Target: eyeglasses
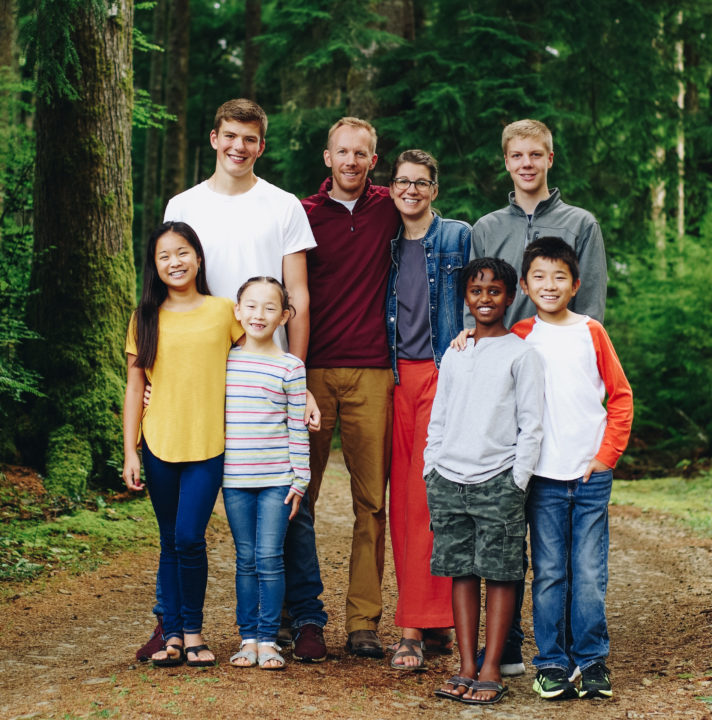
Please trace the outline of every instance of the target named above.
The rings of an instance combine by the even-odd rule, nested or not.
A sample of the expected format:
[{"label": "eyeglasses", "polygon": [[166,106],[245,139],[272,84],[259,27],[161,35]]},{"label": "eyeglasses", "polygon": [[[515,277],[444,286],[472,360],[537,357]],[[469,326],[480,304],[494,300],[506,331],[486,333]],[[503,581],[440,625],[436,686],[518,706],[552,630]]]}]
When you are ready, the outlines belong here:
[{"label": "eyeglasses", "polygon": [[408,190],[411,184],[419,191],[425,191],[437,184],[434,180],[420,179],[413,181],[403,177],[393,179],[392,183],[398,190]]}]

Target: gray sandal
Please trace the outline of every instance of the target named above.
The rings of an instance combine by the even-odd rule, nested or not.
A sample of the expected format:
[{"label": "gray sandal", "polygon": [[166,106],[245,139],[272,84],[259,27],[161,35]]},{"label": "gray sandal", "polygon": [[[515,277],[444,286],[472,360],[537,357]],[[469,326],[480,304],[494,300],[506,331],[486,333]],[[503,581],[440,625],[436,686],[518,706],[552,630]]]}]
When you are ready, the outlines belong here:
[{"label": "gray sandal", "polygon": [[[424,659],[424,643],[415,639],[402,637],[397,645],[397,649],[391,660],[390,665],[393,669],[401,671],[410,671],[417,672],[426,670]],[[418,664],[414,665],[408,665],[401,663],[395,663],[396,659],[403,659],[407,657],[414,657],[418,659]]]},{"label": "gray sandal", "polygon": [[[286,662],[279,652],[282,648],[275,642],[259,642],[258,647],[270,647],[277,651],[276,653],[258,652],[257,658],[260,669],[272,671],[282,670],[286,667]],[[276,666],[267,666],[266,663],[271,661],[276,661],[280,663]]]},{"label": "gray sandal", "polygon": [[[257,639],[245,639],[241,641],[240,650],[231,656],[229,660],[230,664],[238,668],[243,668],[254,667],[257,663],[257,653],[253,650],[245,650],[243,649],[246,645],[251,644],[257,645]],[[245,659],[249,661],[249,664],[237,664],[235,661],[239,659]]]}]

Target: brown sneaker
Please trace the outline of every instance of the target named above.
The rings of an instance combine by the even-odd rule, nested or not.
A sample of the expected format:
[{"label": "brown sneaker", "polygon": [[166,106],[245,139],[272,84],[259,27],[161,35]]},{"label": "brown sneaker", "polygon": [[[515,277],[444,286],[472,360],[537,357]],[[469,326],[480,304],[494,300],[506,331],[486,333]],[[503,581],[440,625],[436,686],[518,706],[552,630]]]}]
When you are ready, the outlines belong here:
[{"label": "brown sneaker", "polygon": [[294,636],[292,656],[295,659],[302,662],[322,662],[326,659],[327,651],[322,628],[312,623],[308,623],[294,630]]},{"label": "brown sneaker", "polygon": [[154,654],[162,649],[164,644],[163,637],[162,616],[157,616],[158,623],[151,636],[148,642],[136,651],[136,659],[141,662],[146,662],[150,660],[153,654]]},{"label": "brown sneaker", "polygon": [[357,656],[379,659],[384,658],[384,652],[382,644],[375,630],[364,629],[349,632],[345,650]]}]

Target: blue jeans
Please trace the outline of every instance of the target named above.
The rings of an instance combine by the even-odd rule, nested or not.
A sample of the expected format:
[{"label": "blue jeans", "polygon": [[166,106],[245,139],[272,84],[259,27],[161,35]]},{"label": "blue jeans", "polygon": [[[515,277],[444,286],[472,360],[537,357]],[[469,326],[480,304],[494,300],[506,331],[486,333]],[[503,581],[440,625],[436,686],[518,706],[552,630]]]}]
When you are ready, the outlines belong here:
[{"label": "blue jeans", "polygon": [[223,455],[197,462],[168,463],[155,457],[144,442],[142,453],[147,486],[159,526],[161,548],[159,568],[164,634],[166,639],[188,633],[202,632],[203,608],[208,571],[205,532],[222,481]]},{"label": "blue jeans", "polygon": [[289,523],[284,550],[284,558],[286,574],[286,589],[285,600],[287,612],[292,619],[292,628],[298,628],[306,624],[314,624],[323,628],[327,621],[328,617],[320,597],[324,589],[321,578],[315,540],[314,523],[309,510],[308,490],[302,500],[297,514]]},{"label": "blue jeans", "polygon": [[[308,494],[306,492],[297,514],[289,523],[284,550],[284,557],[286,576],[285,604],[293,629],[308,624],[314,624],[322,628],[326,625],[328,617],[320,597],[324,589],[321,578],[315,540],[314,523],[309,510]],[[152,612],[157,615],[163,615],[163,597],[160,576],[157,572],[156,581],[156,603]]]},{"label": "blue jeans", "polygon": [[[528,509],[529,513],[532,564],[534,576],[532,586],[534,631],[538,652],[533,661],[537,668],[557,667],[570,673],[576,665],[582,670],[608,657],[609,645],[605,608],[605,599],[608,577],[608,551],[609,547],[608,506],[612,484],[612,470],[592,474],[587,484],[581,480],[563,481],[539,477],[532,478]],[[569,620],[571,637],[567,640],[567,620]]]},{"label": "blue jeans", "polygon": [[224,505],[236,547],[236,569],[237,621],[242,639],[256,639],[260,642],[273,642],[277,638],[285,592],[284,547],[291,506],[283,503],[289,491],[289,485],[263,488],[223,488]]}]

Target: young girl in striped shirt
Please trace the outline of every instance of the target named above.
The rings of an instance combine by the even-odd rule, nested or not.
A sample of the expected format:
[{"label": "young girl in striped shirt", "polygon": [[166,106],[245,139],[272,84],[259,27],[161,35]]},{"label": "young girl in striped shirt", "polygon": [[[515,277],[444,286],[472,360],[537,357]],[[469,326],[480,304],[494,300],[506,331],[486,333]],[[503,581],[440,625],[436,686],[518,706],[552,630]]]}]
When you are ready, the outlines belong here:
[{"label": "young girl in striped shirt", "polygon": [[276,642],[285,590],[283,550],[288,523],[296,514],[310,478],[308,433],[303,421],[306,392],[305,367],[300,359],[281,350],[272,340],[275,330],[290,318],[290,307],[286,289],[273,277],[253,277],[239,288],[235,313],[247,333],[245,344],[230,351],[227,366],[226,389],[226,446],[223,485],[224,504],[236,547],[237,622],[242,640],[240,650],[229,659],[236,668],[258,665],[265,670],[281,670],[286,665]]}]

